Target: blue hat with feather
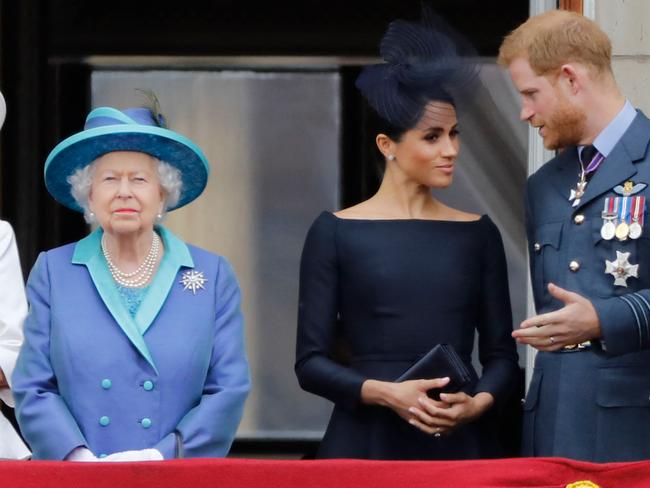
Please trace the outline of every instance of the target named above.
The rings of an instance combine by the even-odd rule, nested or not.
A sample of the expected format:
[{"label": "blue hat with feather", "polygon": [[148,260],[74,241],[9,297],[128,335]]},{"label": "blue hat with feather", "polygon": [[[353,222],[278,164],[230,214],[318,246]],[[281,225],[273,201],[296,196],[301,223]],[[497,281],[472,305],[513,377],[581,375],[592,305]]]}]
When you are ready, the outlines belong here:
[{"label": "blue hat with feather", "polygon": [[51,195],[60,203],[76,211],[83,212],[71,194],[71,188],[68,177],[106,153],[117,151],[130,151],[143,152],[168,163],[179,170],[182,178],[182,186],[179,201],[171,210],[184,206],[199,196],[206,186],[209,173],[209,164],[201,149],[189,139],[184,136],[166,128],[164,118],[156,109],[144,108],[131,108],[120,110],[109,107],[101,107],[93,110],[88,115],[84,126],[84,130],[65,139],[53,149],[46,160],[44,172],[46,186]]}]

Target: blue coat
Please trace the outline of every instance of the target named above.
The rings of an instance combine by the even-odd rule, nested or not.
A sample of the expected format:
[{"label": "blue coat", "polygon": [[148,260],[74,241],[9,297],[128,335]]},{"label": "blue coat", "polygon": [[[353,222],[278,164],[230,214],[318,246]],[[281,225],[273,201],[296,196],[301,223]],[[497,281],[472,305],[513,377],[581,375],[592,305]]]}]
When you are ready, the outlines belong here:
[{"label": "blue coat", "polygon": [[[135,317],[131,316],[123,305],[100,249],[101,230],[97,230],[81,241],[40,254],[29,278],[26,292],[31,309],[25,323],[25,339],[13,377],[17,416],[22,432],[32,448],[35,459],[63,459],[76,446],[86,446],[98,456],[121,451],[155,447],[167,458],[174,458],[176,430],[181,433],[187,457],[219,457],[227,454],[241,418],[244,402],[250,386],[248,366],[244,348],[240,293],[233,271],[224,258],[185,244],[164,228],[158,228],[165,247],[165,253],[153,282]],[[206,282],[194,293],[180,281],[191,270],[202,272]]]},{"label": "blue coat", "polygon": [[[533,376],[525,404],[523,454],[529,456],[560,456],[589,461],[630,461],[650,458],[650,437],[647,433],[650,417],[650,227],[647,211],[644,233],[638,240],[602,240],[600,232],[603,221],[601,214],[606,197],[618,197],[613,188],[627,181],[649,185],[638,194],[650,197],[650,156],[648,152],[650,137],[650,121],[639,111],[631,125],[587,185],[586,193],[576,208],[568,200],[569,190],[577,185],[579,167],[576,147],[568,148],[529,178],[526,199],[527,229],[533,290],[537,312],[543,313],[558,309],[563,305],[552,298],[546,287],[549,281],[589,298],[595,307],[602,328],[602,341],[595,341],[592,349],[579,352],[538,352]],[[605,262],[617,260],[616,251],[628,253],[630,263],[639,265],[637,278],[628,278],[627,287],[614,285],[614,276],[605,273]]]}]

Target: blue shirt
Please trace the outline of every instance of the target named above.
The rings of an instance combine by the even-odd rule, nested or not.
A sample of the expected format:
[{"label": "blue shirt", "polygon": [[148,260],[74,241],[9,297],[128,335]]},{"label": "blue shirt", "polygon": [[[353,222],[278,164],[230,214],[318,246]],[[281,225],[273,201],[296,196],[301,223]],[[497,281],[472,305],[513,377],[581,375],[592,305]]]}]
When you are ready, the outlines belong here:
[{"label": "blue shirt", "polygon": [[[593,142],[594,147],[606,158],[610,154],[614,147],[622,137],[629,127],[636,116],[637,112],[627,99],[624,106],[616,116],[598,135]],[[579,154],[581,155],[582,151],[585,146],[579,146]]]}]

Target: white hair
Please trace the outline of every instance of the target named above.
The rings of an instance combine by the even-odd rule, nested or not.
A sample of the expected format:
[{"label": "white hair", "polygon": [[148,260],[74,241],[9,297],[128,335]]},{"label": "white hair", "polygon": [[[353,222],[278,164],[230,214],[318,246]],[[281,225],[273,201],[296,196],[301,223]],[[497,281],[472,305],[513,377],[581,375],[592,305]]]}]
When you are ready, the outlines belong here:
[{"label": "white hair", "polygon": [[[76,203],[83,209],[84,217],[87,223],[92,224],[97,222],[89,207],[89,197],[95,169],[95,163],[99,160],[97,159],[91,163],[77,170],[67,178],[67,182],[71,185],[71,193]],[[181,174],[179,170],[167,162],[151,157],[155,164],[159,182],[164,194],[164,212],[175,206],[179,200],[183,182]]]}]

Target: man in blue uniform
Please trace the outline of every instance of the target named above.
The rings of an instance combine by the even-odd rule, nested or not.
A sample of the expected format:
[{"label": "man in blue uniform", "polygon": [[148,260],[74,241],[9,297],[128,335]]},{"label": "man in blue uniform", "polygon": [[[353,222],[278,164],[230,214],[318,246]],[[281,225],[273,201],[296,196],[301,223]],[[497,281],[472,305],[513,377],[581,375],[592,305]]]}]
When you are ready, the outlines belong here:
[{"label": "man in blue uniform", "polygon": [[591,20],[569,11],[552,11],[529,19],[503,41],[498,61],[507,68],[523,100],[521,118],[537,128],[547,148],[561,151],[529,179],[526,193],[526,223],[536,315],[523,322],[513,335],[520,343],[529,344],[539,351],[525,404],[523,454],[529,456],[559,456],[598,462],[639,460],[650,458],[650,437],[646,433],[650,420],[650,229],[646,227],[646,197],[650,180],[650,120],[632,107],[619,90],[611,70],[611,44],[605,33]]}]

